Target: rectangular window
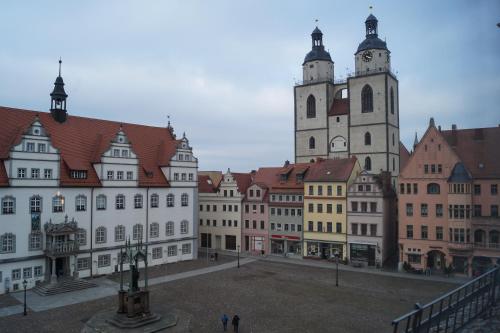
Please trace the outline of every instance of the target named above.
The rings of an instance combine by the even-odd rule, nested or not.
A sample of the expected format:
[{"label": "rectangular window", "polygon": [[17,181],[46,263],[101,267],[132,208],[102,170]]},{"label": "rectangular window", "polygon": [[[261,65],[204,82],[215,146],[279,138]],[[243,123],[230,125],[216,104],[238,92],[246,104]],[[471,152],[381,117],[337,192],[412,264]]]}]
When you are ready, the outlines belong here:
[{"label": "rectangular window", "polygon": [[433,164],[431,166],[431,173],[436,173],[436,166],[437,165]]},{"label": "rectangular window", "polygon": [[323,223],[321,222],[317,222],[317,231],[319,232],[323,232]]},{"label": "rectangular window", "polygon": [[264,205],[260,205],[260,213],[263,214],[265,213],[265,206]]},{"label": "rectangular window", "polygon": [[23,279],[33,278],[32,277],[32,267],[27,267],[29,268],[23,268]]},{"label": "rectangular window", "polygon": [[425,174],[429,173],[429,167],[426,163],[424,166],[424,172]]},{"label": "rectangular window", "polygon": [[261,231],[263,229],[265,229],[265,225],[263,220],[261,220],[260,223],[260,227]]},{"label": "rectangular window", "polygon": [[481,185],[479,184],[474,184],[474,195],[480,195],[481,193]]},{"label": "rectangular window", "polygon": [[13,269],[12,272],[12,280],[17,280],[21,279],[21,269]]},{"label": "rectangular window", "polygon": [[498,193],[498,185],[496,184],[491,184],[491,195],[497,195]]},{"label": "rectangular window", "polygon": [[352,211],[355,212],[359,211],[358,210],[358,202],[352,201],[354,202],[351,202]]},{"label": "rectangular window", "polygon": [[377,236],[377,224],[370,224],[370,235],[373,236]]},{"label": "rectangular window", "polygon": [[318,196],[322,196],[323,194],[323,188],[320,184],[317,189],[318,195]]},{"label": "rectangular window", "polygon": [[32,168],[31,171],[31,178],[37,179],[40,178],[40,169],[36,168]]},{"label": "rectangular window", "polygon": [[367,212],[367,202],[361,202],[361,212]]},{"label": "rectangular window", "polygon": [[302,211],[299,207],[299,209],[297,209],[297,216],[302,216]]},{"label": "rectangular window", "polygon": [[408,254],[408,263],[413,264],[421,264],[421,255],[419,254]]},{"label": "rectangular window", "polygon": [[438,173],[442,173],[442,166],[443,165],[439,164],[437,165],[438,169],[438,171],[437,169]]},{"label": "rectangular window", "polygon": [[189,181],[193,181],[194,180],[194,176],[193,173],[189,173],[189,178],[188,176]]},{"label": "rectangular window", "polygon": [[337,196],[342,196],[342,186],[337,186]]},{"label": "rectangular window", "polygon": [[86,270],[90,269],[90,257],[86,257],[88,258],[78,258],[77,261],[77,270],[81,271],[82,270]]},{"label": "rectangular window", "polygon": [[494,217],[498,217],[499,213],[498,215],[498,205],[491,205],[491,216]]},{"label": "rectangular window", "polygon": [[271,230],[275,230],[275,223],[271,223]]},{"label": "rectangular window", "polygon": [[332,233],[333,231],[333,223],[331,222],[327,222],[327,232]]},{"label": "rectangular window", "polygon": [[38,146],[38,152],[43,153],[47,152],[46,151],[46,145],[42,143],[39,143]]},{"label": "rectangular window", "polygon": [[124,171],[117,171],[117,180],[123,180],[124,173],[122,172]]},{"label": "rectangular window", "polygon": [[29,152],[34,152],[35,150],[35,144],[32,142],[28,142],[26,145],[26,151]]},{"label": "rectangular window", "polygon": [[34,277],[39,277],[43,276],[43,267],[41,266],[35,266],[34,269]]},{"label": "rectangular window", "polygon": [[342,204],[337,204],[336,206],[336,210],[337,214],[341,214],[343,210],[342,208]]},{"label": "rectangular window", "polygon": [[426,203],[422,203],[421,206],[421,216],[423,217],[427,217],[428,215],[428,205]]},{"label": "rectangular window", "polygon": [[358,224],[356,223],[352,223],[351,225],[352,233],[353,235],[357,235],[358,233]]},{"label": "rectangular window", "polygon": [[133,172],[131,171],[127,171],[126,176],[128,181],[129,180],[133,180]]},{"label": "rectangular window", "polygon": [[367,224],[363,223],[361,225],[361,235],[363,235],[363,236],[367,235]]},{"label": "rectangular window", "polygon": [[407,234],[407,238],[409,239],[413,239],[413,225],[407,225],[406,230]]},{"label": "rectangular window", "polygon": [[115,208],[118,209],[124,209],[125,207],[125,199],[124,195],[117,195],[116,197],[115,204]]},{"label": "rectangular window", "polygon": [[474,216],[477,217],[481,217],[482,215],[482,206],[480,205],[474,205]]},{"label": "rectangular window", "polygon": [[44,178],[47,179],[52,179],[52,169],[44,169]]},{"label": "rectangular window", "polygon": [[332,196],[332,187],[333,186],[329,185],[327,187],[327,194],[328,196]]},{"label": "rectangular window", "polygon": [[308,211],[309,213],[313,213],[314,211],[314,204],[310,203],[309,203],[308,207]]},{"label": "rectangular window", "polygon": [[377,212],[377,202],[370,202],[370,212]]},{"label": "rectangular window", "polygon": [[42,238],[42,234],[38,232],[36,233],[31,233],[29,236],[29,250],[33,251],[34,250],[41,250],[42,248],[42,242],[41,244]]},{"label": "rectangular window", "polygon": [[189,243],[185,243],[187,244],[182,244],[182,253],[183,255],[188,254],[192,253],[191,252],[191,244]]},{"label": "rectangular window", "polygon": [[336,232],[338,233],[342,233],[342,224],[340,223],[336,223]]},{"label": "rectangular window", "polygon": [[409,216],[413,216],[413,204],[409,203],[407,203],[406,206],[406,215]]},{"label": "rectangular window", "polygon": [[406,185],[406,190],[407,194],[411,194],[411,185],[412,184],[408,183]]},{"label": "rectangular window", "polygon": [[308,221],[308,231],[312,231],[310,232],[314,231],[313,226],[314,228],[314,225],[312,221]]},{"label": "rectangular window", "polygon": [[326,206],[327,210],[328,211],[326,212],[331,214],[333,212],[333,208],[332,206],[334,205],[330,204],[327,204]]},{"label": "rectangular window", "polygon": [[297,226],[297,232],[302,232],[302,226],[303,225],[299,224]]},{"label": "rectangular window", "polygon": [[158,259],[162,258],[162,247],[154,247],[156,248],[152,248],[152,259]]},{"label": "rectangular window", "polygon": [[443,205],[441,204],[436,204],[436,217],[443,217]]},{"label": "rectangular window", "polygon": [[110,171],[112,170],[108,171],[107,172],[107,179],[109,180],[113,180],[114,176],[114,171]]},{"label": "rectangular window", "polygon": [[105,255],[99,255],[98,258],[98,267],[106,267],[110,266],[111,259],[111,255],[109,254]]},{"label": "rectangular window", "polygon": [[15,212],[15,198],[11,196],[7,196],[7,197],[2,198],[1,203],[2,201],[2,214],[14,214]]},{"label": "rectangular window", "polygon": [[428,227],[426,226],[421,226],[421,239],[427,239],[428,237]]},{"label": "rectangular window", "polygon": [[168,246],[167,251],[167,253],[169,257],[176,256],[177,254],[177,246],[175,245],[170,245],[172,246]]},{"label": "rectangular window", "polygon": [[400,194],[404,194],[405,190],[405,185],[404,184],[400,184]]},{"label": "rectangular window", "polygon": [[436,226],[436,240],[443,240],[443,227],[441,226]]},{"label": "rectangular window", "polygon": [[309,195],[314,195],[314,188],[311,184],[309,187]]},{"label": "rectangular window", "polygon": [[321,204],[317,204],[317,213],[322,213],[323,211],[323,205]]},{"label": "rectangular window", "polygon": [[413,185],[413,194],[418,194],[418,185],[419,184],[415,183]]}]

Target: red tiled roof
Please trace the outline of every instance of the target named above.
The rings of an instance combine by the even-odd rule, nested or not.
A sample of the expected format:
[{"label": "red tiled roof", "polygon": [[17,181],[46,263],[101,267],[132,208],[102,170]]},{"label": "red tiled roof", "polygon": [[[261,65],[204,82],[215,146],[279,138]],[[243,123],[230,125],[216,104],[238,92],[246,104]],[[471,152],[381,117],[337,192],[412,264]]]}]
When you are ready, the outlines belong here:
[{"label": "red tiled roof", "polygon": [[460,130],[447,130],[440,132],[449,144],[454,150],[470,172],[474,178],[500,178],[500,150],[498,146],[500,142],[500,127],[493,127],[489,128],[464,129]]},{"label": "red tiled roof", "polygon": [[402,142],[400,142],[399,153],[400,151],[400,172],[402,171],[407,164],[410,157],[410,153],[409,152]]},{"label": "red tiled roof", "polygon": [[329,111],[328,112],[328,116],[332,116],[345,115],[349,113],[349,100],[350,99],[347,98],[343,99],[334,99],[334,100]]},{"label": "red tiled roof", "polygon": [[[102,186],[92,164],[98,162],[102,154],[109,148],[110,142],[117,134],[121,126],[139,160],[139,186],[170,186],[159,167],[167,164],[175,153],[178,142],[167,128],[123,123],[75,116],[69,115],[66,121],[62,124],[54,121],[50,113],[17,109],[0,106],[0,160],[8,159],[11,147],[20,141],[22,134],[35,120],[36,114],[50,138],[53,146],[60,150],[61,156],[61,186]],[[70,170],[87,170],[87,179],[70,179]],[[8,181],[3,162],[0,165],[0,186],[8,186]]]},{"label": "red tiled roof", "polygon": [[356,157],[349,157],[351,158],[339,159],[318,159],[315,163],[311,164],[311,166],[306,176],[306,181],[326,181],[330,182],[335,181],[346,181],[348,180],[357,161]]},{"label": "red tiled roof", "polygon": [[252,177],[250,173],[235,173],[231,172],[231,174],[235,179],[237,183],[238,191],[243,194],[246,194],[246,191],[252,182]]},{"label": "red tiled roof", "polygon": [[214,193],[217,191],[217,187],[214,184],[211,178],[207,175],[198,175],[198,192],[201,193]]},{"label": "red tiled roof", "polygon": [[[303,192],[303,181],[297,182],[297,174],[307,174],[307,171],[310,165],[314,163],[299,163],[297,164],[290,164],[285,167],[279,168],[275,168],[279,170],[278,171],[271,186],[270,191],[272,193],[279,193],[290,192],[292,193]],[[281,180],[281,174],[286,172],[287,176],[286,180]]]}]

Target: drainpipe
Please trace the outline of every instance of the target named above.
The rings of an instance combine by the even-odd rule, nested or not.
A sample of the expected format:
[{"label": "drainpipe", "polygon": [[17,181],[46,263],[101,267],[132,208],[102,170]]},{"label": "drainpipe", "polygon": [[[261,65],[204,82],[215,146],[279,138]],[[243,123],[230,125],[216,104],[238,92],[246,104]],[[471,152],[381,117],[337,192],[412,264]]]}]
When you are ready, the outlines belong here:
[{"label": "drainpipe", "polygon": [[91,188],[91,192],[90,217],[90,276],[92,279],[93,275],[93,215],[94,191],[94,187]]}]

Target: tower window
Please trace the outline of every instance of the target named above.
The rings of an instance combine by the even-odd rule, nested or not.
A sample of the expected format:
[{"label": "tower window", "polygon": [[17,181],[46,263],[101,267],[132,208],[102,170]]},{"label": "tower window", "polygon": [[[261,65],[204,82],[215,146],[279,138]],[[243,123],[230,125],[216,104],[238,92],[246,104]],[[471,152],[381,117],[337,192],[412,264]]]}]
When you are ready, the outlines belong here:
[{"label": "tower window", "polygon": [[391,114],[394,114],[394,92],[393,87],[391,87],[390,92],[390,104]]},{"label": "tower window", "polygon": [[362,113],[373,112],[373,93],[372,89],[369,85],[365,85],[362,90],[361,94],[362,104]]},{"label": "tower window", "polygon": [[371,159],[370,157],[366,157],[365,159],[365,163],[364,166],[365,170],[371,170]]},{"label": "tower window", "polygon": [[315,98],[313,95],[309,95],[309,96],[307,99],[307,118],[315,118],[316,116],[316,103]]},{"label": "tower window", "polygon": [[315,149],[315,139],[314,137],[310,137],[309,142],[309,149]]},{"label": "tower window", "polygon": [[364,139],[365,145],[371,145],[371,135],[368,131],[367,133],[366,131]]}]

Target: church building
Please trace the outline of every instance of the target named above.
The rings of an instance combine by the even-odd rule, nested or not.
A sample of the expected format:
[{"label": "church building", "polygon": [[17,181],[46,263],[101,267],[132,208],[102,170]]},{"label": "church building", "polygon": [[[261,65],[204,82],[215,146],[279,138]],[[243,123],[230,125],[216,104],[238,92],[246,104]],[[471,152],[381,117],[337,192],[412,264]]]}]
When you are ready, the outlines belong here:
[{"label": "church building", "polygon": [[374,15],[369,15],[365,22],[366,37],[359,45],[354,55],[355,71],[349,74],[346,80],[336,80],[334,62],[329,52],[325,50],[322,32],[316,27],[312,33],[312,48],[303,61],[303,80],[294,87],[295,136],[295,163],[302,163],[321,158],[344,158],[356,156],[360,162],[362,168],[370,173],[377,174],[383,171],[391,172],[394,184],[400,168],[399,153],[400,149],[399,132],[398,81],[391,69],[390,52],[385,41],[378,38],[378,21]]},{"label": "church building", "polygon": [[[45,282],[55,284],[68,280],[112,273],[119,269],[121,249],[129,238],[132,244],[142,242],[148,245],[148,265],[156,265],[195,258],[197,251],[197,178],[197,161],[186,137],[176,138],[172,126],[156,127],[123,123],[68,115],[66,94],[60,70],[51,97],[50,112],[34,111],[0,107],[0,285],[0,294],[21,289],[25,280],[29,288]],[[126,262],[123,269],[129,269]]]}]

